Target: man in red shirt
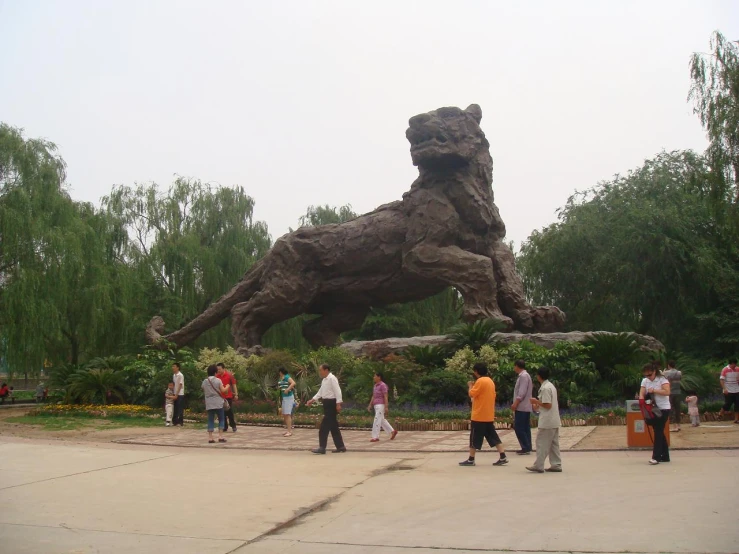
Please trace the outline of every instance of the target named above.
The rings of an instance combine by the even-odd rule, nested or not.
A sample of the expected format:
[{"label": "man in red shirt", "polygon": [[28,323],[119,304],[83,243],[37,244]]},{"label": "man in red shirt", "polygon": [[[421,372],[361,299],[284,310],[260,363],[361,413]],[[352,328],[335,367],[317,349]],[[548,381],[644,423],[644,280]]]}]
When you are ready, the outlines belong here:
[{"label": "man in red shirt", "polygon": [[233,432],[236,432],[236,424],[233,411],[233,402],[238,399],[238,394],[237,383],[233,375],[225,369],[225,365],[220,361],[217,365],[217,371],[216,376],[220,379],[224,386],[230,385],[228,392],[223,395],[229,405],[229,409],[225,412],[223,432],[227,432],[229,423]]}]

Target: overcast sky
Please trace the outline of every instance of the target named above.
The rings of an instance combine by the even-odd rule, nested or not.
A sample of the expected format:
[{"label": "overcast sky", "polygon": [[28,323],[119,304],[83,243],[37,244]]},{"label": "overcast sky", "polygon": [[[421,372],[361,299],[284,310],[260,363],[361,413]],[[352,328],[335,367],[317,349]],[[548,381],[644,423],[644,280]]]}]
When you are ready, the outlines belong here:
[{"label": "overcast sky", "polygon": [[0,0],[0,121],[25,129],[26,137],[44,137],[56,143],[67,164],[72,197],[97,203],[116,184],[155,182],[166,188],[177,174],[224,186],[239,184],[256,200],[255,218],[266,221],[273,239],[288,231],[311,204],[350,205],[361,214],[402,196],[416,176],[404,133],[410,116],[444,106],[480,103],[494,161],[494,193],[511,240],[519,244],[534,230],[549,224],[570,195],[636,166],[663,149],[705,149],[705,136],[686,98],[689,86],[688,62],[692,51],[707,51],[711,31],[720,30],[731,40],[739,39],[739,3],[730,1],[568,2],[376,1],[370,2],[276,1],[272,2],[59,1]]}]

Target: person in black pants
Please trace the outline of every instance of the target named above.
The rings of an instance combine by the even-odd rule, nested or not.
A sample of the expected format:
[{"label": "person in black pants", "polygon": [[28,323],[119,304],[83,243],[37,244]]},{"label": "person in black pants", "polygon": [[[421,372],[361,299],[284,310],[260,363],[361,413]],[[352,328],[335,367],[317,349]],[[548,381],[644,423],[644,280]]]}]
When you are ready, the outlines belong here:
[{"label": "person in black pants", "polygon": [[322,364],[319,368],[319,373],[322,378],[321,387],[315,396],[305,404],[309,406],[318,400],[322,400],[324,416],[319,429],[319,448],[311,450],[316,454],[325,454],[326,450],[329,432],[331,435],[335,446],[334,453],[339,453],[346,452],[346,448],[340,431],[337,416],[341,409],[342,399],[342,395],[338,379],[330,372],[330,368],[326,364]]},{"label": "person in black pants", "polygon": [[173,426],[184,426],[184,400],[185,396],[184,381],[184,376],[180,370],[180,364],[176,362],[172,364],[174,388],[177,396],[174,402],[173,415],[172,422]]},{"label": "person in black pants", "polygon": [[654,432],[654,441],[652,458],[649,462],[650,466],[670,461],[669,451],[665,432],[665,425],[669,419],[670,409],[670,383],[662,374],[655,364],[648,364],[643,367],[643,379],[641,384],[639,398],[650,401],[661,411],[661,415],[650,422]]}]

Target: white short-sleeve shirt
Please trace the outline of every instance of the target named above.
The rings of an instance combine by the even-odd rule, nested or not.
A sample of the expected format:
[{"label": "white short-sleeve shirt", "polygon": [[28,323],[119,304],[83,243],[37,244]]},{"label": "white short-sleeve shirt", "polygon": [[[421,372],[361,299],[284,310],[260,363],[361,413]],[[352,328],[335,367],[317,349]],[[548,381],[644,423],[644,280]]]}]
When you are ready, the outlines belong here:
[{"label": "white short-sleeve shirt", "polygon": [[182,383],[182,387],[178,394],[179,396],[183,396],[185,394],[184,375],[180,372],[173,374],[174,388],[176,392],[178,388],[178,384]]},{"label": "white short-sleeve shirt", "polygon": [[[645,388],[647,393],[651,392],[652,389],[661,389],[664,384],[670,382],[663,376],[657,376],[653,381],[645,377],[641,383],[641,387]],[[658,408],[663,409],[670,409],[670,402],[668,396],[660,395],[654,395],[652,396]]]}]

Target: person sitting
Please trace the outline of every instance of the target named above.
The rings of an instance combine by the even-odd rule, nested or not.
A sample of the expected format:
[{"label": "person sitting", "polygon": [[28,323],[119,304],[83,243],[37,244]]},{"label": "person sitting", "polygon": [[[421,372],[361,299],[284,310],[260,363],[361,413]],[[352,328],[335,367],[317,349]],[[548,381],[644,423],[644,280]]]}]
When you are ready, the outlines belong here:
[{"label": "person sitting", "polygon": [[5,400],[10,396],[10,391],[7,385],[7,383],[3,382],[0,386],[0,403],[4,404]]}]

